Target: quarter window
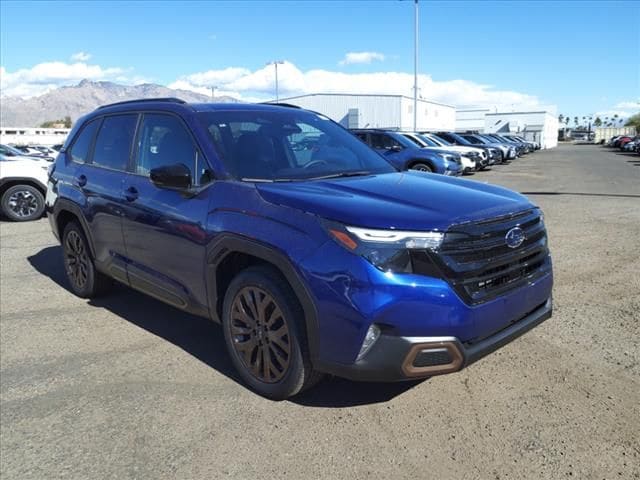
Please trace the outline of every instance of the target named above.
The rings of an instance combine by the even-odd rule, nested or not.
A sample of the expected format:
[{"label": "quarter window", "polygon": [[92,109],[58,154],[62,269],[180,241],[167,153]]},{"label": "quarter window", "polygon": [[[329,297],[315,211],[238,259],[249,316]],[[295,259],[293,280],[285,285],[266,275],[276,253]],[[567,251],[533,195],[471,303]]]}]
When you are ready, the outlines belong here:
[{"label": "quarter window", "polygon": [[70,153],[71,158],[74,162],[81,163],[86,163],[88,156],[90,147],[98,127],[100,124],[100,120],[94,120],[85,125],[71,148]]},{"label": "quarter window", "polygon": [[94,150],[93,160],[93,164],[104,167],[116,170],[126,170],[129,162],[132,141],[135,130],[137,119],[137,114],[128,114],[105,117],[97,137]]}]

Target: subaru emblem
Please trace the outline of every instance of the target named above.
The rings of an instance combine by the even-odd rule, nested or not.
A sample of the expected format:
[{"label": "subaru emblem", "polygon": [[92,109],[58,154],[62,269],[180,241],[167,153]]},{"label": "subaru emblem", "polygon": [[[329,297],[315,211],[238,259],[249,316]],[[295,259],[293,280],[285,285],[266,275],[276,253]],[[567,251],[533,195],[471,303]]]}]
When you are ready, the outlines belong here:
[{"label": "subaru emblem", "polygon": [[507,232],[505,236],[505,241],[508,247],[512,248],[516,248],[520,246],[524,242],[525,238],[525,234],[523,230],[519,227],[514,227]]}]

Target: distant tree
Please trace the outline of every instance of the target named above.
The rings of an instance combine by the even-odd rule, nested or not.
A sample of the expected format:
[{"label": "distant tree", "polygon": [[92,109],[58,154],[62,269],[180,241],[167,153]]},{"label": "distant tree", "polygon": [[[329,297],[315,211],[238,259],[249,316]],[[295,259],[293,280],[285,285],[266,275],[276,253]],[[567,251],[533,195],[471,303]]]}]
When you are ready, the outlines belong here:
[{"label": "distant tree", "polygon": [[634,127],[636,131],[636,132],[640,132],[640,112],[629,117],[625,123],[625,126]]},{"label": "distant tree", "polygon": [[72,124],[71,117],[67,116],[63,119],[55,120],[51,120],[43,122],[39,127],[42,128],[72,128]]},{"label": "distant tree", "polygon": [[567,127],[570,120],[571,119],[567,116],[566,118],[565,116],[564,122],[565,120],[565,125],[567,125]]},{"label": "distant tree", "polygon": [[577,127],[579,123],[579,120],[578,116],[574,116],[574,120],[573,121],[575,126]]},{"label": "distant tree", "polygon": [[560,123],[561,125],[564,121],[564,115],[562,114],[560,114],[558,118],[559,125]]},{"label": "distant tree", "polygon": [[594,126],[598,127],[602,126],[603,123],[600,117],[598,116],[597,116],[594,122]]}]

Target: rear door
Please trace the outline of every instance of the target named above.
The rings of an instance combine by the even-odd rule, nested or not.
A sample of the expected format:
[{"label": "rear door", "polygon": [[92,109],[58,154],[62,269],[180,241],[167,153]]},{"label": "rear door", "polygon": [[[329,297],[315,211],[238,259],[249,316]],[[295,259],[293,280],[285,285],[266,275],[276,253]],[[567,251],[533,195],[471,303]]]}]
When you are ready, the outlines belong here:
[{"label": "rear door", "polygon": [[[126,253],[122,231],[122,217],[124,204],[123,185],[131,155],[131,150],[137,122],[138,114],[120,114],[107,116],[102,119],[87,162],[77,169],[73,181],[82,195],[84,202],[83,208],[95,249],[97,266],[123,282],[127,282],[125,263]],[[71,149],[72,160],[74,157],[76,144]]]},{"label": "rear door", "polygon": [[188,128],[178,116],[171,113],[143,113],[138,130],[132,172],[126,179],[123,189],[126,200],[126,212],[123,218],[124,239],[128,257],[127,270],[130,283],[134,287],[180,308],[206,308],[207,298],[204,278],[206,263],[205,258],[206,232],[204,227],[208,209],[208,192],[206,188],[195,196],[189,192],[156,187],[151,181],[149,175],[153,168],[181,163],[187,166],[191,172],[192,183],[194,187],[206,186],[212,181],[208,166]]}]

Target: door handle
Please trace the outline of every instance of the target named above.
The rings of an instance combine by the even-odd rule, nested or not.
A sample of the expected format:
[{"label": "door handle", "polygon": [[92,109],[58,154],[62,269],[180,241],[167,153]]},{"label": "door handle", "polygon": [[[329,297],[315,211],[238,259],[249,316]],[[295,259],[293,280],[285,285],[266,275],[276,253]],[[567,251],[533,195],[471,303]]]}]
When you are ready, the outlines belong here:
[{"label": "door handle", "polygon": [[75,182],[77,186],[82,187],[83,187],[86,185],[87,181],[87,178],[83,173],[75,178]]},{"label": "door handle", "polygon": [[138,192],[136,188],[132,186],[128,188],[127,188],[124,193],[125,199],[130,202],[131,202],[135,201],[138,197]]}]

